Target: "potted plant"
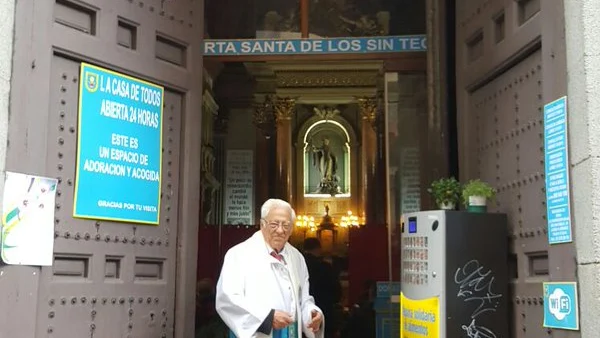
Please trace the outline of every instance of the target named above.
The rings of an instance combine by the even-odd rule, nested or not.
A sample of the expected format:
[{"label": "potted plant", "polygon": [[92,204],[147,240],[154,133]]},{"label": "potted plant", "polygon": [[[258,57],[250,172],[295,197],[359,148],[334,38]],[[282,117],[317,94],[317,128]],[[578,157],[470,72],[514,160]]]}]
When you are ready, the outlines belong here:
[{"label": "potted plant", "polygon": [[461,190],[461,186],[459,182],[453,177],[449,178],[442,178],[432,182],[428,192],[431,193],[438,207],[444,210],[454,210],[460,198]]},{"label": "potted plant", "polygon": [[487,200],[492,199],[495,195],[495,190],[488,184],[478,179],[474,180],[470,180],[464,187],[462,193],[463,201],[468,211],[473,212],[487,212]]}]

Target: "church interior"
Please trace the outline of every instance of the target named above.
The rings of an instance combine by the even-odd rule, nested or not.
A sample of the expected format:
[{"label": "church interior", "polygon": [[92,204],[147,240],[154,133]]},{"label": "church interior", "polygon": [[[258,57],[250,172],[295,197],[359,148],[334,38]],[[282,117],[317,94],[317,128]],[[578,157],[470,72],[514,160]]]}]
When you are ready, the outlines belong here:
[{"label": "church interior", "polygon": [[207,81],[204,96],[202,196],[198,278],[215,282],[218,275],[221,260],[227,249],[249,237],[256,230],[260,217],[260,206],[267,198],[276,197],[290,201],[297,213],[297,222],[289,242],[301,250],[305,238],[315,237],[320,240],[324,255],[337,268],[344,291],[343,303],[347,306],[359,300],[365,282],[390,279],[399,280],[398,265],[389,261],[389,250],[397,250],[398,241],[388,239],[399,227],[401,214],[420,209],[423,196],[421,166],[428,160],[420,149],[427,140],[426,112],[427,100],[425,72],[385,72],[383,61],[327,62],[276,62],[228,63],[219,66],[219,75],[214,82]]},{"label": "church interior", "polygon": [[[425,188],[434,173],[422,169],[438,159],[428,151],[429,130],[426,58],[424,53],[370,57],[347,57],[295,58],[291,57],[205,58],[202,121],[202,158],[198,277],[200,291],[214,288],[224,255],[229,248],[247,238],[258,229],[261,204],[269,198],[281,198],[290,202],[298,215],[290,242],[301,251],[305,238],[319,238],[324,258],[334,266],[342,287],[341,308],[349,309],[369,293],[366,285],[378,281],[399,281],[399,231],[401,214],[418,210],[431,202]],[[310,26],[310,36],[329,37],[421,34],[425,32],[424,5],[381,1],[370,9],[353,6],[350,1],[267,1],[251,5],[256,17],[245,18],[240,11],[219,11],[224,8],[234,8],[231,0],[207,1],[207,38],[301,38],[302,24]],[[309,2],[307,24],[295,16],[305,2]],[[324,17],[319,6],[326,6],[331,15]],[[236,27],[222,22],[240,22]],[[404,18],[398,21],[390,20],[391,16]]]}]

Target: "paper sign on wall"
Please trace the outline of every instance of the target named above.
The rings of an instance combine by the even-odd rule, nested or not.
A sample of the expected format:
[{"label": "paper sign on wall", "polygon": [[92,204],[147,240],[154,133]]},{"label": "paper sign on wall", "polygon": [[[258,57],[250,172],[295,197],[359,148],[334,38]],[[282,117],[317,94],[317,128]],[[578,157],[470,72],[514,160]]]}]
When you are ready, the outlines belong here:
[{"label": "paper sign on wall", "polygon": [[254,216],[253,175],[254,171],[253,162],[253,150],[228,150],[226,158],[225,206],[224,215],[225,224],[246,225],[255,224]]},{"label": "paper sign on wall", "polygon": [[5,180],[3,197],[2,224],[0,242],[2,259],[6,264],[17,265],[46,266],[52,265],[53,260],[55,195],[57,184],[57,179],[28,175],[19,173],[7,172]]},{"label": "paper sign on wall", "polygon": [[571,330],[579,330],[579,317],[578,308],[577,285],[575,282],[548,282],[543,284],[544,292],[544,327]]}]

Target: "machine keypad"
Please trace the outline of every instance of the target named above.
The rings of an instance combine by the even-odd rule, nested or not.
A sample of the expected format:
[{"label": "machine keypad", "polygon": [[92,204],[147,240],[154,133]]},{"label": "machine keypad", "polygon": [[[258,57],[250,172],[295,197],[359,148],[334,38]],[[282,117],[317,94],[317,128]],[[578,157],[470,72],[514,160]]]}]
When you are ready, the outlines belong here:
[{"label": "machine keypad", "polygon": [[420,236],[412,236],[403,238],[402,263],[402,274],[403,282],[405,283],[417,285],[428,285],[429,268],[428,264],[429,254],[428,237]]}]

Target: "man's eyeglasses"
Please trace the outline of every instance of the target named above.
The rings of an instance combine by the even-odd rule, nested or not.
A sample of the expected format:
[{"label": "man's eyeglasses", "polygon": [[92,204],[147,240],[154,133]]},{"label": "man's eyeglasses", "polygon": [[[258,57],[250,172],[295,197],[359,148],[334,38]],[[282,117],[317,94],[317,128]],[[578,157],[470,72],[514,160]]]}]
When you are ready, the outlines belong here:
[{"label": "man's eyeglasses", "polygon": [[263,220],[271,230],[275,230],[279,228],[280,226],[286,231],[291,229],[292,225],[290,222],[284,221],[279,222],[275,221],[268,221],[263,219]]}]

